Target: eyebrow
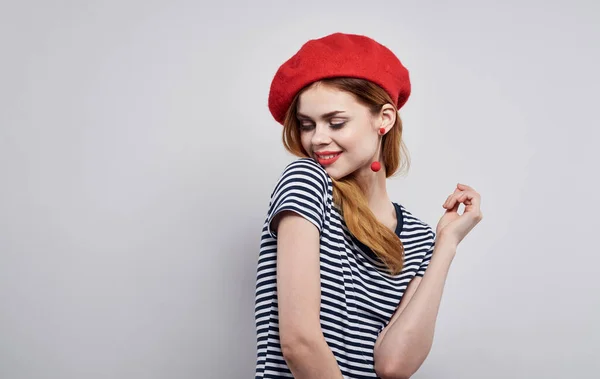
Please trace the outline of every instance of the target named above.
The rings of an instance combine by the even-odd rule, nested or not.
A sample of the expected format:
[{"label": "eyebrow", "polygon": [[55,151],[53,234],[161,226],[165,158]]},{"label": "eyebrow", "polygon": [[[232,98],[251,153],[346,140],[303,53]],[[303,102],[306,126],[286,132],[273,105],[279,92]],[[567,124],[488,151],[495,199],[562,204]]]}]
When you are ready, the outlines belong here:
[{"label": "eyebrow", "polygon": [[[329,112],[322,115],[321,114],[321,119],[324,119],[329,118],[340,113],[344,113],[344,111],[341,111],[337,110],[335,111]],[[309,119],[311,118],[299,112],[297,112],[297,117],[300,118]]]}]

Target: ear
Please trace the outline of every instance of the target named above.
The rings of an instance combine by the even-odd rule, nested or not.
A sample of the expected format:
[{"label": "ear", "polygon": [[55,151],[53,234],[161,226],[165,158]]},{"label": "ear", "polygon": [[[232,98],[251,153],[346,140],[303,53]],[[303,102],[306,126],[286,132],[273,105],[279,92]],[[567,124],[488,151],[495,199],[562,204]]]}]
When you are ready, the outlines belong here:
[{"label": "ear", "polygon": [[380,112],[379,119],[381,127],[385,128],[387,130],[391,129],[394,125],[396,120],[396,116],[397,114],[394,107],[388,103],[383,106]]}]

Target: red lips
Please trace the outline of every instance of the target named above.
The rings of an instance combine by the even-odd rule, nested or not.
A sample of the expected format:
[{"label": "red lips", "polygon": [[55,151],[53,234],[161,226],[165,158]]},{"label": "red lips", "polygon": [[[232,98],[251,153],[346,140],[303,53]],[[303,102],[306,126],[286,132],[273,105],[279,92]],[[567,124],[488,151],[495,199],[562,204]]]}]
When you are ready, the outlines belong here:
[{"label": "red lips", "polygon": [[[341,152],[325,151],[321,152],[319,152],[315,153],[317,157],[318,162],[323,165],[330,165],[336,161],[339,157],[341,154]],[[333,155],[333,157],[329,158],[321,158],[324,156],[330,156]]]}]

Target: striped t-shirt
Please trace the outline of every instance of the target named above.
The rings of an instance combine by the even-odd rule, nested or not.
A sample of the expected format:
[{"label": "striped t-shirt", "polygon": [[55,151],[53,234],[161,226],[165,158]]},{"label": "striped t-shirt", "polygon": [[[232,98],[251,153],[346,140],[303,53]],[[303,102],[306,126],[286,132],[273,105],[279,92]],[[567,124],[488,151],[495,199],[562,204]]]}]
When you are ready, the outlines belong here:
[{"label": "striped t-shirt", "polygon": [[374,345],[379,334],[388,323],[399,304],[410,281],[416,276],[423,276],[431,258],[435,241],[435,232],[429,225],[413,216],[404,206],[393,202],[398,220],[395,232],[400,238],[405,249],[404,268],[400,274],[393,276],[386,272],[383,262],[369,249],[350,233],[332,197],[333,183],[324,168],[311,158],[298,158],[285,168],[272,193],[266,218],[262,232],[258,258],[255,297],[255,319],[257,343],[257,356],[255,378],[292,378],[293,376],[282,355],[279,336],[276,271],[277,246],[276,233],[270,229],[270,222],[276,214],[284,210],[291,210],[304,217],[316,226],[320,233],[320,276],[321,292],[320,323],[325,340],[332,351],[344,378],[377,378],[374,368]]}]

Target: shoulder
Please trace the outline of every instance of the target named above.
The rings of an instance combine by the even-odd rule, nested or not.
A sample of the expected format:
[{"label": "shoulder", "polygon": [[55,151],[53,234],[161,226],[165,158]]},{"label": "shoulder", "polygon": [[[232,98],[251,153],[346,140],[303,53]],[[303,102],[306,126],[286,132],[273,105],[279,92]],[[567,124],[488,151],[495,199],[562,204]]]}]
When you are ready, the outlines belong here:
[{"label": "shoulder", "polygon": [[331,180],[325,169],[314,160],[310,158],[298,158],[287,165],[281,174],[277,186],[278,187],[284,184],[297,184],[301,183],[303,186],[307,186],[320,191],[326,192],[331,182]]},{"label": "shoulder", "polygon": [[302,173],[306,172],[306,173],[321,177],[325,182],[328,178],[328,175],[324,168],[312,158],[302,157],[304,158],[298,158],[291,162],[284,168],[283,173],[293,172]]},{"label": "shoulder", "polygon": [[[331,181],[325,170],[315,161],[309,158],[299,158],[288,164],[281,174],[272,192],[267,219],[268,229],[271,236],[276,239],[277,220],[275,216],[283,211],[292,211],[304,217],[314,224],[320,231],[322,230],[331,193]],[[270,223],[275,219],[274,225]]]},{"label": "shoulder", "polygon": [[433,227],[428,223],[415,215],[410,211],[402,204],[397,204],[400,206],[402,213],[403,227],[403,231],[411,235],[418,236],[424,236],[433,241],[435,238],[435,231]]}]

